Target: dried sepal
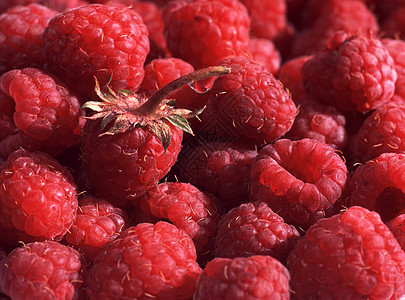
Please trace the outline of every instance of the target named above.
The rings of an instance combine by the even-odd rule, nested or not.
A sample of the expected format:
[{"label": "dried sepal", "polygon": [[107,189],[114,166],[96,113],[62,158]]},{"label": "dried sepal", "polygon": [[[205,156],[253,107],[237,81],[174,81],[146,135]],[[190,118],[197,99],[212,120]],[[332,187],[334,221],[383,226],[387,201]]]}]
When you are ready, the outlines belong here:
[{"label": "dried sepal", "polygon": [[148,123],[147,127],[151,129],[158,139],[162,144],[164,149],[165,152],[169,146],[171,142],[171,133],[169,125],[164,122],[165,121],[160,120],[158,121]]}]

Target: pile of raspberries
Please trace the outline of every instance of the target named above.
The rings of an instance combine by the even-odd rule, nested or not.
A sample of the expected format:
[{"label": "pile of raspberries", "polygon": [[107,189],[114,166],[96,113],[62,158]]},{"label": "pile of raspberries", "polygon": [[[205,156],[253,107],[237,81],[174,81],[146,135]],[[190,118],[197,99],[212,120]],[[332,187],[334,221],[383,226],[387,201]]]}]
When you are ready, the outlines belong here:
[{"label": "pile of raspberries", "polygon": [[0,298],[16,300],[46,299],[67,300],[234,300],[289,299],[304,300],[405,299],[405,17],[405,0],[0,0]]}]

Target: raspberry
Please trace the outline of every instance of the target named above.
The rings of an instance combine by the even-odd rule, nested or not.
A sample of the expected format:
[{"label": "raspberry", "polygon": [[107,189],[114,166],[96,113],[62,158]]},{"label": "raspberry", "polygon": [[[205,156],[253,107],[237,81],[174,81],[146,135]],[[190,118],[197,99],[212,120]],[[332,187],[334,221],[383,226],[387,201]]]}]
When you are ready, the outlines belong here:
[{"label": "raspberry", "polygon": [[296,107],[289,94],[283,87],[281,83],[261,65],[250,60],[246,57],[230,57],[223,60],[220,65],[231,68],[231,73],[216,80],[212,89],[206,111],[201,116],[203,122],[212,122],[218,126],[225,126],[226,130],[224,130],[225,138],[241,140],[249,139],[258,146],[271,142],[279,138],[290,130],[296,114]]},{"label": "raspberry", "polygon": [[128,298],[137,299],[188,299],[192,297],[195,289],[195,284],[200,273],[201,269],[196,262],[196,254],[194,245],[190,237],[182,230],[166,222],[160,221],[155,224],[143,223],[125,230],[118,239],[109,244],[108,248],[97,256],[93,266],[89,272],[87,293],[90,300],[111,298],[120,299]]},{"label": "raspberry", "polygon": [[259,0],[240,0],[246,7],[248,11],[251,21],[251,33],[253,36],[269,40],[274,40],[286,29],[287,25],[287,17],[286,13],[287,9],[286,0],[261,1]]},{"label": "raspberry", "polygon": [[376,109],[374,112],[365,119],[356,136],[352,139],[354,155],[361,163],[375,158],[381,154],[386,152],[405,153],[405,132],[402,124],[405,119],[405,104],[398,103],[394,104],[385,105]]},{"label": "raspberry", "polygon": [[279,262],[275,259],[269,256],[262,256],[258,255],[246,258],[244,257],[238,257],[233,259],[227,258],[216,258],[209,262],[203,270],[197,281],[196,291],[193,298],[195,300],[215,299],[219,300],[232,299],[290,299],[289,288],[289,282],[290,276],[288,270]]},{"label": "raspberry", "polygon": [[381,215],[382,220],[387,221],[396,216],[399,211],[405,207],[405,196],[404,192],[405,186],[405,180],[403,175],[405,163],[405,154],[391,153],[383,153],[374,159],[367,162],[356,169],[353,175],[350,183],[351,189],[351,193],[347,204],[351,206],[358,205],[377,212]]},{"label": "raspberry", "polygon": [[341,150],[347,145],[348,135],[345,126],[346,125],[345,116],[334,107],[332,106],[326,106],[313,101],[308,100],[308,101],[301,102],[298,112],[291,130],[284,136],[287,138],[293,140],[298,140],[304,138],[311,138],[328,145],[335,149]]},{"label": "raspberry", "polygon": [[15,134],[18,130],[14,123],[13,116],[15,109],[15,103],[12,97],[11,97],[6,94],[0,89],[0,141],[6,137]]},{"label": "raspberry", "polygon": [[126,215],[121,209],[113,207],[112,205],[103,199],[100,199],[93,196],[85,196],[79,200],[77,214],[76,218],[72,226],[65,236],[66,242],[71,245],[86,256],[89,260],[93,261],[96,255],[103,250],[104,247],[118,237],[121,231],[124,229],[126,221]]},{"label": "raspberry", "polygon": [[103,87],[108,83],[113,90],[126,89],[136,91],[141,83],[144,74],[143,67],[146,57],[149,51],[149,42],[147,28],[139,14],[129,8],[117,5],[89,4],[62,12],[52,19],[42,35],[44,52],[54,72],[69,84],[88,96],[94,96],[94,75]]},{"label": "raspberry", "polygon": [[3,13],[14,6],[21,5],[30,5],[34,3],[40,4],[50,9],[55,10],[59,12],[61,12],[66,9],[71,8],[73,8],[82,5],[87,4],[87,0],[2,0],[0,4],[0,14]]},{"label": "raspberry", "polygon": [[56,15],[57,11],[48,8],[42,5],[33,3],[25,6],[20,5],[12,7],[0,16],[0,75],[15,68],[34,67],[42,68],[45,63],[45,58],[42,51],[42,42],[41,37],[43,32],[47,26],[50,19]]},{"label": "raspberry", "polygon": [[171,54],[188,62],[196,69],[204,67],[216,65],[224,58],[231,55],[239,55],[248,51],[249,47],[249,39],[250,19],[246,7],[238,1],[233,0],[229,1],[207,0],[208,1],[172,1],[167,4],[163,11],[164,31],[166,38],[168,48]]},{"label": "raspberry", "polygon": [[388,51],[378,39],[361,35],[351,35],[341,31],[335,33],[330,39],[327,47],[317,53],[303,65],[302,70],[304,81],[304,85],[308,90],[308,92],[320,101],[333,105],[342,110],[346,111],[357,110],[360,112],[367,112],[380,106],[388,102],[394,93],[397,76],[395,69],[394,62]]},{"label": "raspberry", "polygon": [[405,41],[397,39],[385,38],[381,40],[382,43],[388,51],[391,57],[393,58],[397,75],[397,80],[395,84],[395,90],[394,95],[398,95],[405,98],[405,60],[404,62],[405,56]]},{"label": "raspberry", "polygon": [[[13,151],[23,147],[31,151],[43,151],[55,156],[60,154],[68,148],[78,143],[84,121],[81,117],[80,106],[80,99],[64,84],[59,79],[52,75],[35,68],[25,68],[23,69],[15,69],[3,74],[0,79],[0,86],[3,92],[9,96],[11,96],[15,103],[15,110],[13,114],[13,118],[15,125],[18,129],[16,133],[9,135],[6,140],[1,141],[0,146],[1,155],[5,157]],[[21,134],[27,136],[27,138],[20,138]]]},{"label": "raspberry", "polygon": [[401,210],[397,216],[387,222],[386,224],[391,231],[394,236],[403,250],[405,250],[405,217],[404,210]]},{"label": "raspberry", "polygon": [[144,210],[153,216],[160,218],[168,219],[172,223],[180,229],[184,230],[193,240],[196,247],[197,254],[199,254],[209,242],[216,233],[216,224],[219,217],[216,211],[215,203],[211,200],[209,196],[204,193],[197,188],[190,184],[179,182],[165,182],[147,191],[146,195],[142,200],[141,204]]},{"label": "raspberry", "polygon": [[326,45],[329,38],[337,31],[344,31],[353,34],[371,34],[378,35],[379,31],[379,25],[375,16],[362,1],[354,0],[345,1],[339,0],[329,0],[323,5],[317,17],[309,17],[309,21],[313,21],[309,28],[298,33],[293,43],[290,56],[295,57],[305,55],[310,55],[320,50]]},{"label": "raspberry", "polygon": [[378,214],[362,207],[354,206],[343,212],[331,217],[320,220],[307,231],[304,237],[299,240],[296,247],[291,253],[288,259],[288,264],[291,276],[291,288],[294,294],[294,299],[359,299],[363,298],[374,299],[400,299],[405,293],[405,254],[387,227],[381,220]]},{"label": "raspberry", "polygon": [[86,270],[86,265],[84,260],[80,254],[72,248],[53,241],[40,242],[30,243],[15,249],[0,263],[0,288],[12,299],[78,299],[79,295],[79,290],[82,284]]},{"label": "raspberry", "polygon": [[272,41],[265,39],[255,38],[251,37],[249,43],[249,51],[251,55],[253,60],[262,64],[268,71],[274,75],[278,73],[281,63],[281,55],[277,49]]},{"label": "raspberry", "polygon": [[266,203],[256,203],[244,203],[232,209],[224,215],[218,224],[218,233],[217,235],[215,253],[217,257],[235,258],[240,256],[247,257],[255,255],[269,255],[277,259],[284,264],[290,252],[295,246],[296,242],[300,235],[295,227],[285,223],[281,217],[270,209]]},{"label": "raspberry", "polygon": [[250,189],[251,198],[255,201],[260,201],[268,203],[269,207],[286,221],[298,227],[307,228],[325,215],[325,211],[331,208],[344,194],[348,180],[348,173],[346,165],[332,147],[312,139],[305,138],[297,141],[293,141],[286,139],[281,139],[262,148],[252,166],[251,175],[252,182]]},{"label": "raspberry", "polygon": [[291,94],[291,96],[295,103],[299,103],[302,99],[306,97],[307,94],[304,88],[303,83],[303,79],[301,69],[304,63],[313,57],[310,55],[305,55],[303,56],[296,57],[286,61],[282,64],[277,75],[277,77],[281,82],[286,90],[288,90]]},{"label": "raspberry", "polygon": [[[167,58],[155,59],[150,62],[144,67],[145,75],[140,87],[139,93],[146,93],[148,96],[154,93],[158,90],[164,87],[165,85],[178,78],[194,71],[194,67],[190,64],[181,59],[171,57]],[[192,97],[191,93],[195,93],[187,86],[185,86],[174,92],[170,97],[176,100],[180,98]],[[179,105],[179,103],[175,103],[180,107],[185,108],[183,105]]]}]

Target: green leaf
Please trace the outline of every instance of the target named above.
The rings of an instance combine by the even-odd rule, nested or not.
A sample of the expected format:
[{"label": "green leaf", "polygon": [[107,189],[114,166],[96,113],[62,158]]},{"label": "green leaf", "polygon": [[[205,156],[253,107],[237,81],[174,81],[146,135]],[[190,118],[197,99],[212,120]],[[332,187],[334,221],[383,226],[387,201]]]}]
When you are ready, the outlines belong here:
[{"label": "green leaf", "polygon": [[173,125],[188,133],[192,135],[194,135],[194,134],[190,125],[186,118],[182,116],[178,115],[168,115],[170,116],[165,116],[166,121],[167,120]]}]

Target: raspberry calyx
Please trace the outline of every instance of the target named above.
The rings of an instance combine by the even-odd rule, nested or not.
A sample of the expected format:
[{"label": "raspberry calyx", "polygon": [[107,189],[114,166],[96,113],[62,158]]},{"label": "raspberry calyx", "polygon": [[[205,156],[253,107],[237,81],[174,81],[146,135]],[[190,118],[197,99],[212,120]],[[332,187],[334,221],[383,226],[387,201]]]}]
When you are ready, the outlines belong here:
[{"label": "raspberry calyx", "polygon": [[159,90],[149,98],[124,90],[114,91],[107,85],[108,92],[103,92],[96,78],[95,91],[102,101],[88,101],[81,107],[89,109],[96,113],[86,118],[94,120],[102,118],[101,127],[101,135],[112,135],[125,132],[131,128],[148,126],[155,134],[166,150],[169,145],[171,140],[171,136],[169,127],[165,120],[184,131],[193,135],[193,132],[186,118],[194,117],[202,112],[205,107],[192,111],[185,109],[175,107],[169,96],[175,91],[187,84],[192,84],[200,80],[223,75],[230,73],[230,68],[222,66],[214,66],[197,70],[174,80]]}]

